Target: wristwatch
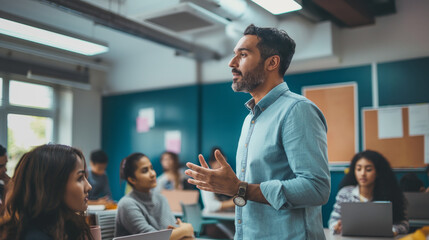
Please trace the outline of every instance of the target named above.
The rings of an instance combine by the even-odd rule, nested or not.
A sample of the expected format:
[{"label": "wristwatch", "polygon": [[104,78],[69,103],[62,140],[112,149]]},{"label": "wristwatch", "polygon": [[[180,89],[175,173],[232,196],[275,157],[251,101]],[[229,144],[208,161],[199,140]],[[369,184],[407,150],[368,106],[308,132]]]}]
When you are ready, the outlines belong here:
[{"label": "wristwatch", "polygon": [[246,195],[248,184],[247,182],[240,182],[238,191],[236,195],[234,195],[233,200],[234,204],[239,207],[241,207],[245,206],[247,202],[246,197]]}]

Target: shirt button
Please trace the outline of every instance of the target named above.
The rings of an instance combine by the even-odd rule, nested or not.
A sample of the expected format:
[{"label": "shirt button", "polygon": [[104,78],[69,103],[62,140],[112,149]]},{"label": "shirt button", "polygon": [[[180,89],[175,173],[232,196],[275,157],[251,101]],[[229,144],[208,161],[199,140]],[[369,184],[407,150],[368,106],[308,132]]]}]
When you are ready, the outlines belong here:
[{"label": "shirt button", "polygon": [[252,124],[254,124],[254,122],[256,121],[252,120]]},{"label": "shirt button", "polygon": [[240,170],[243,172],[246,170],[243,168]]},{"label": "shirt button", "polygon": [[246,149],[247,148],[247,144],[245,144]]},{"label": "shirt button", "polygon": [[238,223],[241,224],[241,220],[238,220]]}]

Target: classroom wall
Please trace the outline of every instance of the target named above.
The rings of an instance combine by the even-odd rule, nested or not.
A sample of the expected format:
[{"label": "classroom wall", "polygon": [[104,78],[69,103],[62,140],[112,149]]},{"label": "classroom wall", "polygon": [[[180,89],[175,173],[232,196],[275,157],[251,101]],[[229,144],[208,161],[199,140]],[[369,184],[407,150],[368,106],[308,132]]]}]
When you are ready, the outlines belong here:
[{"label": "classroom wall", "polygon": [[[142,151],[147,153],[151,159],[157,172],[160,173],[159,156],[163,149],[163,132],[168,129],[178,129],[187,133],[183,138],[181,160],[186,161],[197,162],[197,154],[201,153],[207,157],[212,146],[217,145],[224,150],[230,164],[235,170],[235,152],[243,121],[248,112],[244,104],[251,96],[243,93],[233,93],[230,82],[200,85],[137,93],[103,97],[102,144],[104,150],[108,153],[111,160],[108,169],[109,178],[113,191],[113,196],[117,200],[121,197],[123,192],[120,188],[118,170],[120,160],[127,155],[134,151]],[[377,64],[378,74],[378,91],[380,105],[405,104],[423,102],[429,102],[429,95],[425,93],[424,89],[429,89],[429,81],[424,81],[425,76],[429,76],[429,57]],[[355,67],[333,69],[308,73],[286,75],[285,80],[293,92],[301,93],[302,87],[326,84],[335,84],[347,82],[356,82],[358,87],[358,97],[359,115],[361,108],[372,106],[372,65],[363,65]],[[155,107],[156,117],[156,126],[148,133],[135,133],[135,120],[139,108]],[[331,170],[331,181],[332,187],[329,202],[322,207],[324,226],[326,226],[338,189],[338,185],[344,175],[343,169]],[[409,171],[417,172],[420,178],[428,185],[428,179],[421,170],[397,170],[396,174],[398,178]],[[361,133],[361,125],[359,117],[359,133]],[[415,90],[413,95],[407,92]]]},{"label": "classroom wall", "polygon": [[[137,93],[103,97],[102,102],[102,149],[106,152],[109,157],[109,163],[107,168],[107,172],[114,200],[119,200],[124,194],[124,184],[120,182],[119,175],[120,161],[130,154],[136,152],[141,152],[147,155],[152,162],[154,168],[159,175],[163,172],[159,160],[160,156],[164,150],[164,135],[166,131],[175,130],[181,131],[182,145],[181,147],[182,151],[179,155],[182,163],[196,159],[197,155],[197,141],[198,137],[197,132],[198,127],[197,94],[197,86],[189,86],[178,88]],[[139,110],[144,108],[154,108],[155,114],[155,125],[147,132],[136,132],[136,119],[139,113]]]}]

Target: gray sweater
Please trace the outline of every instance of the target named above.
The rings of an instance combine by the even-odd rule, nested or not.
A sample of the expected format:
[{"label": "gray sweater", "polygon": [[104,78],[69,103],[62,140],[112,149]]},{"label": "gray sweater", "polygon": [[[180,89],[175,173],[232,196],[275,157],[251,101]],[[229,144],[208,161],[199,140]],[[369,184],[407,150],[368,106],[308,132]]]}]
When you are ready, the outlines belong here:
[{"label": "gray sweater", "polygon": [[166,229],[168,225],[176,226],[176,221],[171,211],[166,198],[158,193],[144,193],[133,190],[121,199],[118,204],[116,221],[115,236],[122,236],[140,233],[151,232]]}]

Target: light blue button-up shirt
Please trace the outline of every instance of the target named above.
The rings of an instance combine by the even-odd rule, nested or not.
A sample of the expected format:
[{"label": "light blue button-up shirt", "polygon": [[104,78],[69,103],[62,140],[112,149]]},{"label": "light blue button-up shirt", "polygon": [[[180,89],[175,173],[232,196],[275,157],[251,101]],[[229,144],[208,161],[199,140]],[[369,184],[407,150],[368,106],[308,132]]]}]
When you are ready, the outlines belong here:
[{"label": "light blue button-up shirt", "polygon": [[246,104],[250,111],[243,124],[236,157],[237,161],[236,172],[240,180],[253,184],[260,184],[260,188],[269,205],[261,203],[250,201],[243,207],[236,207],[236,232],[235,239],[245,240],[256,239],[272,239],[276,240],[285,239],[325,239],[322,222],[321,206],[328,201],[330,190],[330,174],[328,166],[327,147],[327,128],[325,119],[321,111],[310,101],[304,97],[290,92],[286,83],[282,83],[274,88],[255,105],[253,99],[249,100]]}]

